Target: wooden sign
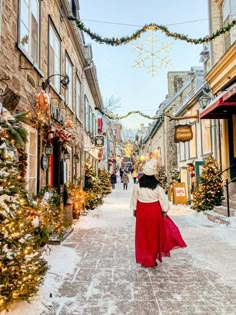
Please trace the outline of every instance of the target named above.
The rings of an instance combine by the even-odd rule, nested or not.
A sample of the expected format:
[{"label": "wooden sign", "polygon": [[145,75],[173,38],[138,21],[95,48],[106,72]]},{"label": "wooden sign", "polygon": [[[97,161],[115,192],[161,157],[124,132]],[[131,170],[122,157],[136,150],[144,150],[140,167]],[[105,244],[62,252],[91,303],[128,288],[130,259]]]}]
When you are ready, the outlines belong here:
[{"label": "wooden sign", "polygon": [[174,142],[176,143],[180,142],[184,142],[192,140],[193,138],[192,126],[188,124],[184,124],[186,125],[176,125],[175,128],[175,133]]},{"label": "wooden sign", "polygon": [[173,204],[187,204],[187,195],[185,183],[173,183]]}]

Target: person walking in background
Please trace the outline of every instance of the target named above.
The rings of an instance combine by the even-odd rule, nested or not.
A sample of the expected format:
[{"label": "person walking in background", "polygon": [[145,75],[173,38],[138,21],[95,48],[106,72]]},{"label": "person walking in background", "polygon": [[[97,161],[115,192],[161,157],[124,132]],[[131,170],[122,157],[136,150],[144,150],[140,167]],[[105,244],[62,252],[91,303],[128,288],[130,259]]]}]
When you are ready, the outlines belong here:
[{"label": "person walking in background", "polygon": [[170,256],[170,250],[177,248],[184,248],[186,245],[180,233],[178,228],[167,214],[169,208],[169,204],[167,196],[155,176],[157,173],[157,159],[152,159],[146,163],[143,169],[143,175],[139,178],[139,182],[134,186],[130,204],[131,209],[133,209],[136,219],[135,244],[136,262],[145,267],[152,267],[157,266],[157,259],[162,263],[162,256]]},{"label": "person walking in background", "polygon": [[138,175],[137,171],[134,169],[133,168],[132,174],[133,182],[136,183],[136,178],[137,180]]},{"label": "person walking in background", "polygon": [[123,190],[127,190],[129,181],[129,179],[128,175],[125,171],[122,177],[123,186]]},{"label": "person walking in background", "polygon": [[122,182],[122,178],[124,171],[124,170],[121,166],[120,170],[120,174],[121,184]]},{"label": "person walking in background", "polygon": [[112,185],[112,189],[115,189],[115,184],[117,183],[117,179],[116,176],[115,171],[111,174],[110,179]]}]

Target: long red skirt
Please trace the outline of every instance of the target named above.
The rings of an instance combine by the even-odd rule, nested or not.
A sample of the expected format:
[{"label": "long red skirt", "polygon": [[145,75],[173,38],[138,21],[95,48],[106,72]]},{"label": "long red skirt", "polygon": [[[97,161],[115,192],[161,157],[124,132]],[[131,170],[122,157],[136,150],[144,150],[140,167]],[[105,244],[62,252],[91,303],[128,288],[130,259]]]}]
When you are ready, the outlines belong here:
[{"label": "long red skirt", "polygon": [[143,203],[138,201],[137,205],[136,214],[136,227],[135,240],[136,258],[136,262],[146,267],[154,267],[157,259],[162,263],[162,256],[170,256],[170,251],[176,248],[183,248],[187,246],[182,238],[182,237],[178,228],[169,216],[163,217],[161,207],[159,202],[147,203]]}]

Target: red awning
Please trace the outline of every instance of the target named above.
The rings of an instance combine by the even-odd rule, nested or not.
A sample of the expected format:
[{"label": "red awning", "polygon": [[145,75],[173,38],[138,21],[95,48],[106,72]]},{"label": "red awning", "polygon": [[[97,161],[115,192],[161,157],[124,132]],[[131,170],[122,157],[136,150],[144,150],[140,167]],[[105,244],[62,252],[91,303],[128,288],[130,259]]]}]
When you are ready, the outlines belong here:
[{"label": "red awning", "polygon": [[200,113],[200,118],[203,119],[226,119],[233,115],[234,114],[236,114],[236,85],[233,85],[229,90],[222,93],[212,101],[212,103],[204,110]]}]

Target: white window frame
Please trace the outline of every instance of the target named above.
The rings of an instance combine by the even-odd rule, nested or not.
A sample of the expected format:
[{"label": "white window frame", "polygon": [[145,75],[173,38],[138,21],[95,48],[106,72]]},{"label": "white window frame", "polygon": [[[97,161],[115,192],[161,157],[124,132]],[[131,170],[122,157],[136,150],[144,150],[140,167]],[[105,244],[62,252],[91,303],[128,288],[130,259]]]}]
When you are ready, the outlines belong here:
[{"label": "white window frame", "polygon": [[73,80],[73,66],[71,61],[68,55],[66,53],[65,62],[65,73],[69,78],[69,83],[67,87],[66,94],[66,103],[68,107],[72,110],[73,110],[73,84],[72,86]]},{"label": "white window frame", "polygon": [[[236,0],[224,0],[222,6],[222,13],[223,25],[225,26],[230,23],[235,19],[236,13]],[[230,29],[230,31],[225,33],[225,39],[226,51],[236,40],[236,26],[234,26],[234,27]]]},{"label": "white window frame", "polygon": [[[61,71],[61,41],[59,36],[52,22],[49,19],[48,38],[48,72],[49,76],[51,76],[55,74],[59,74],[50,78],[50,85],[51,83],[56,92],[60,93],[60,83],[61,77],[60,79]],[[51,47],[54,53],[53,58],[54,56],[53,61],[54,66],[52,70],[51,67],[51,62],[52,58],[51,53]]]},{"label": "white window frame", "polygon": [[89,132],[90,118],[90,112],[89,107],[90,109],[89,101],[86,95],[84,95],[84,123],[86,132]]},{"label": "white window frame", "polygon": [[[23,124],[24,128],[27,130],[28,134],[27,140],[28,140],[25,146],[25,148],[27,155],[27,161],[26,178],[25,176],[26,184],[26,190],[31,194],[37,195],[37,181],[38,157],[37,153],[38,143],[38,134],[37,130],[25,124]],[[35,149],[30,152],[31,140],[31,134],[34,134],[36,140],[35,143]],[[33,190],[29,191],[30,186],[29,185],[30,179],[35,179],[35,184]],[[32,156],[36,157],[35,158],[35,164],[33,168],[31,167],[30,158]],[[33,170],[35,170],[35,174],[33,174]],[[34,154],[31,153],[34,152]]]},{"label": "white window frame", "polygon": [[76,110],[75,108],[76,116],[79,120],[80,119],[81,111],[81,83],[78,76],[76,76],[76,97],[75,95],[76,99],[75,101],[76,105]]},{"label": "white window frame", "polygon": [[[39,66],[40,52],[40,1],[38,0],[20,0],[19,3],[19,10],[18,33],[18,45],[32,62],[33,63]],[[34,17],[37,23],[37,42],[35,55],[31,55],[33,54],[33,46],[32,33],[33,35],[32,28],[32,21],[33,17]],[[35,15],[32,9],[33,8],[32,4],[34,2],[38,3],[37,4],[37,8],[36,13]],[[22,34],[23,29],[25,29],[25,35]],[[28,45],[24,45],[25,42]]]}]

